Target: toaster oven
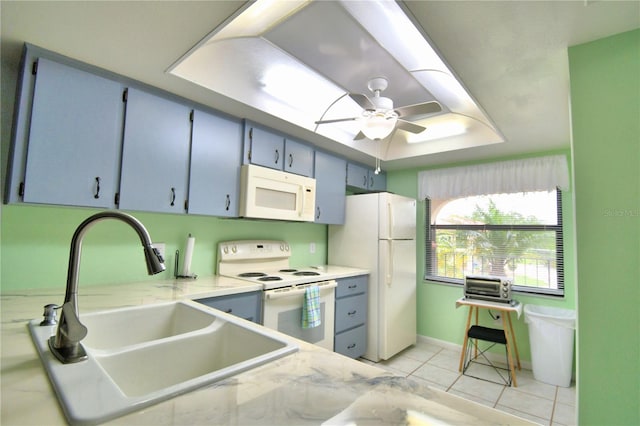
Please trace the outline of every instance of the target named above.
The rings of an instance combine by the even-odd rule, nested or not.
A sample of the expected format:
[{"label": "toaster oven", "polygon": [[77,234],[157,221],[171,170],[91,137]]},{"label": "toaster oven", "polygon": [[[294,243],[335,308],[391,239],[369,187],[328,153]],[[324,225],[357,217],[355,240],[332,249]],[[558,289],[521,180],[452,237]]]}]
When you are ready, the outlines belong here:
[{"label": "toaster oven", "polygon": [[470,299],[476,299],[494,302],[507,303],[512,303],[512,285],[511,281],[501,277],[485,276],[472,276],[470,275],[465,277],[464,284],[464,297]]}]

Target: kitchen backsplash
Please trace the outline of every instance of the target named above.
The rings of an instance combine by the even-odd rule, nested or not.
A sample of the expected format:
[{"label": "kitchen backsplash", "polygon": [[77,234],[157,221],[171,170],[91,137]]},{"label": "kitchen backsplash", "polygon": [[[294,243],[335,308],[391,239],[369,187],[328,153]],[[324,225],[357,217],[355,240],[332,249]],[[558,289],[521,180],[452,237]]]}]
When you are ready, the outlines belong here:
[{"label": "kitchen backsplash", "polygon": [[[200,276],[210,276],[216,273],[217,242],[238,239],[273,239],[289,241],[292,249],[291,265],[296,266],[326,264],[326,225],[319,224],[232,219],[223,219],[212,217],[134,212],[128,212],[141,221],[150,233],[153,242],[165,243],[167,271],[152,277],[147,275],[141,246],[137,235],[127,226],[117,221],[106,221],[98,223],[87,232],[83,243],[80,267],[80,285],[91,285],[165,279],[173,277],[175,253],[177,249],[183,254],[188,234],[192,234],[196,239],[191,271]],[[94,209],[23,205],[2,205],[2,250],[0,274],[2,291],[30,288],[59,288],[62,293],[65,287],[70,243],[74,230],[86,218],[100,210]],[[311,253],[311,243],[314,243],[314,253]]]}]

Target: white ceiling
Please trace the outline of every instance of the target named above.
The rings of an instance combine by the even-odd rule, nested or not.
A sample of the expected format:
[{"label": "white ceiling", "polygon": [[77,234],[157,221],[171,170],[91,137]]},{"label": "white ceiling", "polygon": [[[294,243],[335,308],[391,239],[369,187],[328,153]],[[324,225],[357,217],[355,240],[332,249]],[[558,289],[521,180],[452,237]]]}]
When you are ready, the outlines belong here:
[{"label": "white ceiling", "polygon": [[[506,142],[487,146],[456,150],[431,155],[385,162],[382,168],[391,169],[457,162],[568,148],[570,143],[569,76],[567,47],[640,27],[640,1],[408,1],[404,3],[446,61],[505,137]],[[2,46],[2,141],[4,154],[8,134],[16,74],[22,45],[25,41],[138,80],[213,107],[225,112],[270,126],[356,160],[373,163],[372,157],[221,95],[210,92],[165,72],[173,63],[243,5],[242,1],[161,1],[157,2],[67,1],[1,1],[0,6]]]}]

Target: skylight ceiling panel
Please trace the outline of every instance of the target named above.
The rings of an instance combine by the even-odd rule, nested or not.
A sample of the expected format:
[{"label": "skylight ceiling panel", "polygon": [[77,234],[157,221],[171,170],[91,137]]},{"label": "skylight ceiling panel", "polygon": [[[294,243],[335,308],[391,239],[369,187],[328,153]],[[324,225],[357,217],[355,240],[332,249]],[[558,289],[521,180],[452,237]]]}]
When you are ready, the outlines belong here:
[{"label": "skylight ceiling panel", "polygon": [[347,91],[355,93],[371,94],[366,85],[372,77],[384,76],[389,80],[389,86],[385,91],[385,96],[392,98],[397,106],[414,104],[434,100],[433,96],[420,84],[412,76],[375,38],[346,11],[341,2],[318,1],[312,3],[273,27],[264,34],[265,38],[297,58],[312,69],[325,76]]},{"label": "skylight ceiling panel", "polygon": [[195,50],[172,69],[171,73],[211,90],[257,108],[306,128],[313,129],[315,119],[323,114],[325,108],[343,93],[340,89],[316,76],[294,58],[262,38],[250,37],[242,37],[208,42]]}]

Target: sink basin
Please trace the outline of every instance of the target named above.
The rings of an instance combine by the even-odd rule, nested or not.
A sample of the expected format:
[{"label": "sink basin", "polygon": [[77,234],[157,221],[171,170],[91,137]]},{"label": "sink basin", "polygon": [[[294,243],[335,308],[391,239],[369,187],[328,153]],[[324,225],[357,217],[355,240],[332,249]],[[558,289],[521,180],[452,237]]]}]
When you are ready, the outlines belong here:
[{"label": "sink basin", "polygon": [[[141,396],[185,382],[235,365],[250,364],[257,358],[267,353],[277,352],[284,344],[267,336],[258,334],[253,331],[229,322],[219,321],[205,333],[187,337],[180,340],[178,345],[171,342],[160,343],[104,356],[96,356],[97,361],[126,396]],[[176,362],[182,364],[176,367]]]},{"label": "sink basin", "polygon": [[165,338],[205,328],[213,323],[215,319],[211,314],[181,303],[172,303],[168,304],[146,305],[138,307],[118,309],[80,315],[80,320],[88,329],[88,334],[82,342],[84,346],[96,349],[112,349]]},{"label": "sink basin", "polygon": [[71,364],[62,364],[51,353],[47,342],[57,326],[39,326],[40,319],[29,322],[30,333],[67,418],[73,424],[100,423],[251,369],[295,352],[298,348],[294,341],[274,331],[191,301],[180,301],[168,303],[120,309],[81,315],[81,320],[90,331],[83,343],[88,356],[87,361]]}]

